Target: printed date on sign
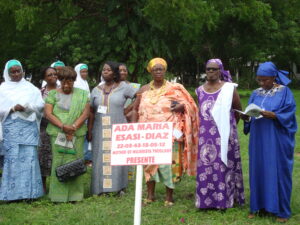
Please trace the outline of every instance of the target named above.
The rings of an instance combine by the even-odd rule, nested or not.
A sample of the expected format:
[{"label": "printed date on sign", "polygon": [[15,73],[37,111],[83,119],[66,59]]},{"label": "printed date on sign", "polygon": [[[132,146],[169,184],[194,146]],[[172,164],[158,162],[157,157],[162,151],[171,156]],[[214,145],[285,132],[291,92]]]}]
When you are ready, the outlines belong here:
[{"label": "printed date on sign", "polygon": [[167,145],[163,142],[159,142],[161,143],[136,143],[132,144],[132,143],[121,144],[117,144],[117,148],[119,149],[124,148],[136,148],[147,147],[145,148],[150,147],[164,147]]}]

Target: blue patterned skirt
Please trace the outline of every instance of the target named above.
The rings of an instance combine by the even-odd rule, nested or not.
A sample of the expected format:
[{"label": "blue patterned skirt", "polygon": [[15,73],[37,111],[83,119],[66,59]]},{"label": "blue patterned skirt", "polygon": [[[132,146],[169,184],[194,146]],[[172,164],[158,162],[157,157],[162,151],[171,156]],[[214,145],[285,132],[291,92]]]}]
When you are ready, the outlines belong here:
[{"label": "blue patterned skirt", "polygon": [[4,161],[2,178],[0,184],[0,200],[7,201],[25,199],[32,199],[40,197],[44,194],[43,191],[40,168],[38,160],[37,150],[38,140],[39,139],[38,128],[36,122],[25,121],[19,118],[13,120],[10,116],[3,122],[3,149]]}]

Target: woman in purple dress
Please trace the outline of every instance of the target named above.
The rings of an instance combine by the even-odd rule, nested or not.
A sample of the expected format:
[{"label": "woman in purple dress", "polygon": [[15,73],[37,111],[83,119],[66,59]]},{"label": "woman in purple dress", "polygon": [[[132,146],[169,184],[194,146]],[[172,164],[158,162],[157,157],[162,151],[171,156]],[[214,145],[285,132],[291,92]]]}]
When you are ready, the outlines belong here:
[{"label": "woman in purple dress", "polygon": [[244,203],[244,193],[240,150],[237,133],[237,123],[239,119],[239,115],[232,110],[235,109],[241,110],[240,98],[236,90],[237,85],[231,82],[231,78],[229,72],[224,70],[221,60],[217,59],[212,59],[207,62],[206,66],[207,80],[205,84],[197,88],[196,91],[198,97],[200,122],[199,133],[198,158],[197,166],[196,189],[196,200],[195,204],[197,208],[208,209],[216,208],[221,209],[232,208],[235,202],[241,205]]}]

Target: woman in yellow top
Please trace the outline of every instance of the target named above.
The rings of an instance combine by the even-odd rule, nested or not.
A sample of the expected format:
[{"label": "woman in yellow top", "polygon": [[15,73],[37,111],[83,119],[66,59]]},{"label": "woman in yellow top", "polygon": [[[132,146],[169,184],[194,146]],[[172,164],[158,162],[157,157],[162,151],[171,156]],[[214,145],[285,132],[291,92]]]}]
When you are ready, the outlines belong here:
[{"label": "woman in yellow top", "polygon": [[144,171],[147,184],[147,196],[146,203],[153,202],[155,199],[155,184],[160,181],[163,182],[166,187],[166,194],[165,205],[170,206],[174,204],[173,193],[174,185],[176,181],[179,181],[183,171],[187,172],[188,175],[195,175],[196,169],[197,147],[198,112],[197,107],[193,99],[183,86],[179,84],[169,82],[164,79],[167,68],[167,64],[165,60],[161,58],[154,58],[149,63],[147,67],[148,72],[151,73],[153,80],[148,84],[142,87],[137,94],[137,98],[134,107],[132,122],[173,122],[173,127],[184,134],[180,137],[173,137],[172,165],[149,165],[144,167]]}]

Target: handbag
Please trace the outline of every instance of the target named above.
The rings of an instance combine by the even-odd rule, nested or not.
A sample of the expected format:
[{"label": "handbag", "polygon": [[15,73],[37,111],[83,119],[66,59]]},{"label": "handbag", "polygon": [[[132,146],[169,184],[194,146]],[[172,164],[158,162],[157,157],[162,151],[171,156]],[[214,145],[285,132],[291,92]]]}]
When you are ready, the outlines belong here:
[{"label": "handbag", "polygon": [[87,169],[84,159],[79,159],[72,161],[59,166],[55,168],[57,179],[61,182],[65,182],[70,180],[71,179],[86,173]]},{"label": "handbag", "polygon": [[[64,154],[61,161],[61,165],[55,168],[56,175],[57,177],[60,182],[65,182],[70,180],[85,173],[86,173],[87,169],[85,162],[83,158],[80,158],[64,164],[62,164],[63,163],[64,155],[67,154],[76,154],[76,150],[75,148],[73,149],[69,149],[66,151],[61,151],[61,149],[57,150],[61,153]],[[71,151],[72,153],[68,152]]]}]

